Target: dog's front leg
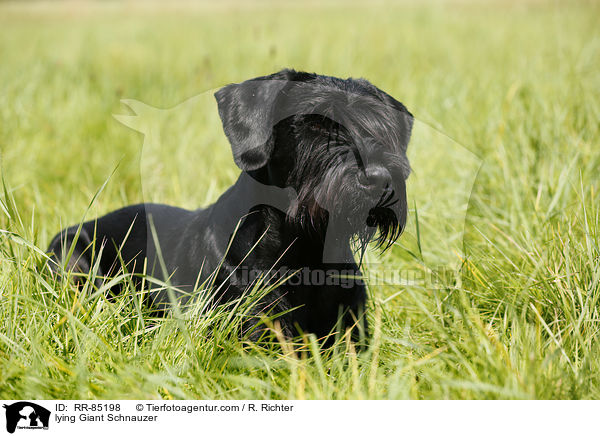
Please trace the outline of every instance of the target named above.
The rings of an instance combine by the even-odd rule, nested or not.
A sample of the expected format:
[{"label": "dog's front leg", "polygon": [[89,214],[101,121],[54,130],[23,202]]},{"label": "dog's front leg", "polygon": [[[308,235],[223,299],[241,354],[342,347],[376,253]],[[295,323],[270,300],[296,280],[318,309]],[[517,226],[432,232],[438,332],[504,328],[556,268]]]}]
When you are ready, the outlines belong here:
[{"label": "dog's front leg", "polygon": [[293,313],[284,293],[277,290],[273,290],[252,307],[249,311],[242,325],[242,336],[254,342],[259,342],[267,338],[272,335],[286,340],[290,340],[297,335],[297,330],[294,325]]},{"label": "dog's front leg", "polygon": [[369,337],[369,326],[365,311],[365,306],[364,301],[348,309],[343,318],[343,322],[345,329],[350,329],[351,340],[358,345],[359,349],[363,350],[366,346],[367,341]]}]

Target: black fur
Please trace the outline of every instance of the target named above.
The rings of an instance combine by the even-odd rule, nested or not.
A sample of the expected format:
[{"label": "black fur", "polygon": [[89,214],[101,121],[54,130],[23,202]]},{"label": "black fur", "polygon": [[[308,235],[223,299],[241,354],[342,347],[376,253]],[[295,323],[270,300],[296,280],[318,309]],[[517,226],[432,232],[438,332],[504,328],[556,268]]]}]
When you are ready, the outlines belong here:
[{"label": "black fur", "polygon": [[[385,250],[401,235],[407,214],[405,182],[411,170],[405,153],[412,129],[412,116],[402,104],[363,79],[342,79],[284,69],[275,74],[224,87],[215,93],[225,133],[230,142],[235,163],[243,170],[239,180],[208,208],[191,211],[159,204],[142,204],[129,206],[83,224],[67,268],[88,272],[95,258],[99,258],[99,275],[112,276],[125,262],[129,273],[140,274],[147,258],[147,273],[165,280],[153,233],[159,241],[160,252],[171,284],[188,293],[213,274],[215,301],[222,302],[243,296],[250,284],[244,273],[282,268],[288,271],[303,270],[305,277],[322,272],[360,276],[360,268],[354,259],[355,252],[361,259],[368,242],[373,240]],[[363,282],[357,279],[349,286],[305,280],[290,280],[271,291],[256,307],[256,312],[285,313],[278,319],[285,335],[292,336],[302,332],[311,332],[321,337],[327,336],[336,326],[349,327],[356,322],[366,330],[364,315],[366,292]],[[48,249],[55,261],[52,265],[57,272],[76,236],[78,225],[57,234]],[[158,308],[170,302],[166,290],[151,291],[150,304]],[[256,330],[251,338],[256,339],[260,330]]]}]

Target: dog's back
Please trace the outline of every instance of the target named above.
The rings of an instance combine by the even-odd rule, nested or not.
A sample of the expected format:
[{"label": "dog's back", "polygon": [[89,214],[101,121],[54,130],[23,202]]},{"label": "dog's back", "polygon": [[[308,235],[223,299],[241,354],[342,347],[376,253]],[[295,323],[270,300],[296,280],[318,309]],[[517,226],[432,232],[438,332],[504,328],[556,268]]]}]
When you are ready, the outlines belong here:
[{"label": "dog's back", "polygon": [[[91,272],[97,262],[95,274],[95,286],[100,287],[103,278],[113,275],[121,269],[133,274],[134,279],[145,272],[161,275],[154,238],[159,241],[159,245],[167,253],[172,250],[171,236],[177,233],[186,222],[192,212],[184,209],[160,204],[144,203],[124,207],[99,218],[66,228],[55,236],[50,243],[47,251],[51,259],[50,266],[54,272],[60,273],[61,269],[75,272],[73,279],[76,284],[81,284]],[[112,292],[118,292],[117,288]]]}]

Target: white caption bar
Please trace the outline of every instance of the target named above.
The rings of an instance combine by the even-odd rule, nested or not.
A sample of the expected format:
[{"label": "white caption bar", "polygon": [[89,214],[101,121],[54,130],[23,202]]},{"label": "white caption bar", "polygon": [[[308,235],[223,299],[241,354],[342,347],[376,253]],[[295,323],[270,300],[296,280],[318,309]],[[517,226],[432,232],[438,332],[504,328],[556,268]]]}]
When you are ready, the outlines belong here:
[{"label": "white caption bar", "polygon": [[595,412],[598,406],[593,402],[474,401],[470,402],[434,401],[318,401],[147,401],[66,401],[0,400],[4,408],[0,413],[0,434],[13,434],[21,436],[72,435],[108,435],[142,434],[146,436],[178,434],[261,435],[270,434],[305,435],[309,432],[315,435],[359,434],[363,435],[414,434],[506,435],[511,434],[579,434],[595,428]]}]

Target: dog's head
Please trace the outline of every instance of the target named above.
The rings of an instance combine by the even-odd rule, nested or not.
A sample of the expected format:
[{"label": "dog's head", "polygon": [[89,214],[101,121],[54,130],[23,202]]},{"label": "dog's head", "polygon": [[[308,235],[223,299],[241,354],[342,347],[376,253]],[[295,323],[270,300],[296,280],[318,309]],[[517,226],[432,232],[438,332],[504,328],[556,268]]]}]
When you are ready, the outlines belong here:
[{"label": "dog's head", "polygon": [[308,230],[321,230],[334,224],[337,230],[357,238],[363,250],[379,228],[377,243],[385,249],[396,240],[404,228],[407,211],[405,182],[410,172],[406,151],[412,129],[413,117],[401,103],[363,79],[343,79],[289,70],[284,70],[275,74],[224,87],[215,93],[225,133],[229,139],[236,164],[262,183],[295,189],[299,197],[287,211],[290,221]]}]

